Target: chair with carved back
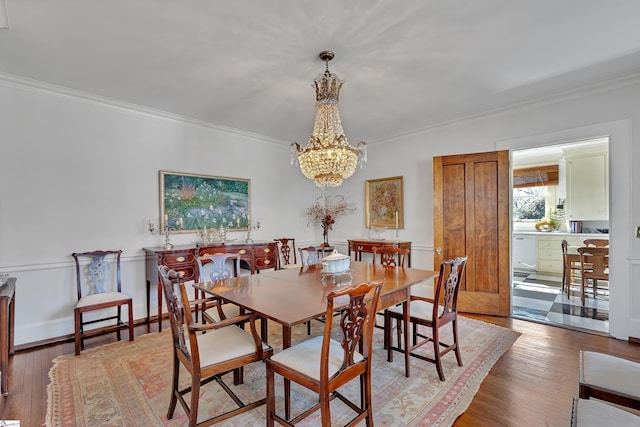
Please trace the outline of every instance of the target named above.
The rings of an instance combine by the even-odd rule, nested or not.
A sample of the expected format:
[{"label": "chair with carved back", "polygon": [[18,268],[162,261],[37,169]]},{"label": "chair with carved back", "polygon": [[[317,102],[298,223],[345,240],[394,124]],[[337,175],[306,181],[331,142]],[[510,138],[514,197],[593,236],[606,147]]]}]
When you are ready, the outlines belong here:
[{"label": "chair with carved back", "polygon": [[[203,281],[207,280],[214,281],[223,280],[238,276],[240,273],[240,261],[241,255],[238,253],[214,253],[200,256],[196,258],[199,274],[199,281]],[[214,306],[203,307],[202,317],[204,322],[214,323],[225,319],[228,317],[234,317],[241,314],[239,307],[234,304],[220,302],[213,305]],[[197,296],[202,299],[202,294]]]},{"label": "chair with carved back", "polygon": [[303,248],[299,248],[300,260],[303,266],[307,266],[321,264],[321,259],[325,254],[325,250],[323,246],[310,246]]},{"label": "chair with carved back", "polygon": [[[396,267],[405,268],[405,261],[410,250],[391,246],[375,246],[371,248],[373,253],[372,260],[373,265],[381,264],[384,267],[394,268]],[[375,313],[382,316],[384,322],[384,314],[386,310]],[[377,319],[376,317],[375,327],[384,329],[384,326],[377,325]],[[384,348],[386,349],[388,344],[385,339]]]},{"label": "chair with carved back", "polygon": [[[346,425],[352,426],[366,419],[366,426],[373,426],[373,411],[371,403],[371,354],[374,316],[382,285],[381,281],[366,283],[331,291],[327,296],[326,322],[324,328],[324,334],[301,342],[274,355],[266,361],[267,381],[267,426],[274,426],[274,421],[286,425],[292,425],[320,409],[322,427],[331,425],[330,401],[336,397],[356,412],[356,417]],[[293,381],[302,386],[319,394],[319,403],[290,419],[290,403],[285,395],[285,416],[276,415],[275,400],[275,374],[282,376],[286,382]],[[350,401],[347,397],[338,391],[342,386],[356,378],[360,378],[360,405]],[[338,308],[341,313],[339,328],[339,338],[332,338],[333,314]]]},{"label": "chair with carved back", "polygon": [[598,280],[609,281],[609,272],[608,268],[609,264],[609,247],[582,247],[578,249],[582,266],[581,273],[581,302],[584,307],[585,303],[585,290],[589,280],[592,280],[594,298],[597,298]]},{"label": "chair with carved back", "polygon": [[[440,380],[445,381],[444,372],[442,366],[442,357],[451,351],[454,351],[459,366],[463,366],[459,345],[457,325],[457,303],[460,286],[466,266],[467,257],[459,257],[441,262],[439,275],[433,299],[414,295],[410,296],[410,322],[412,326],[412,339],[413,345],[408,349],[403,349],[401,337],[402,332],[401,323],[403,316],[402,306],[396,306],[385,311],[385,340],[388,344],[387,349],[388,361],[393,362],[393,351],[408,352],[412,356],[435,364]],[[440,329],[450,323],[452,327],[452,343],[446,343],[440,340]],[[434,357],[433,358],[414,352],[417,348],[430,342],[433,344]],[[397,347],[392,344],[392,319],[396,319],[397,337]],[[432,335],[428,336],[419,331],[419,326],[429,328]]]},{"label": "chair with carved back", "polygon": [[[207,426],[227,419],[260,406],[266,402],[266,397],[250,403],[244,403],[224,381],[225,374],[232,372],[235,386],[243,383],[242,369],[249,364],[267,359],[273,352],[272,348],[261,341],[256,329],[256,314],[250,313],[204,325],[195,323],[191,314],[191,305],[203,304],[216,301],[211,298],[207,298],[190,301],[185,288],[184,282],[176,272],[165,266],[158,266],[168,309],[173,343],[173,364],[172,387],[167,419],[172,419],[177,404],[179,401],[189,420],[189,427]],[[213,381],[220,385],[238,407],[213,416],[198,423],[199,401],[202,387]],[[182,388],[180,378],[181,364],[191,374],[191,381]],[[248,332],[238,327],[238,323],[248,323],[250,327]],[[189,395],[189,404],[184,395]]]},{"label": "chair with carved back", "polygon": [[297,264],[297,258],[295,242],[295,238],[278,238],[273,240],[278,242],[279,258],[278,257],[279,262],[278,269],[288,268],[299,268],[302,264]]},{"label": "chair with carved back", "polygon": [[[78,253],[72,253],[75,263],[78,302],[74,308],[75,354],[79,355],[84,346],[84,339],[95,336],[115,331],[117,340],[121,340],[121,329],[129,329],[129,341],[134,341],[134,323],[132,298],[122,292],[121,281],[121,259],[122,250],[94,251]],[[115,324],[86,330],[85,325],[114,321],[115,319]],[[128,308],[128,324],[122,321],[122,308],[125,304]],[[90,260],[85,269],[81,267],[81,258]],[[93,311],[98,312],[90,319],[85,318],[87,313]],[[116,311],[115,315],[111,311],[114,307]]]}]

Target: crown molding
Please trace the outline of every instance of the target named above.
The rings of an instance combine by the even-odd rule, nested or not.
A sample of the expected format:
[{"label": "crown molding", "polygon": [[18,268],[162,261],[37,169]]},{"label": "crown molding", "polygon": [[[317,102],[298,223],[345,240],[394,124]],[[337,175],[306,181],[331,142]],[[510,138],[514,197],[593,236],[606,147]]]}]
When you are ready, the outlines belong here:
[{"label": "crown molding", "polygon": [[228,133],[273,144],[289,146],[290,142],[275,138],[265,136],[240,129],[228,127],[197,119],[135,104],[117,100],[61,86],[7,73],[0,72],[0,84],[11,87],[30,90],[48,94],[53,94],[87,102],[104,105],[131,112],[162,118]]}]

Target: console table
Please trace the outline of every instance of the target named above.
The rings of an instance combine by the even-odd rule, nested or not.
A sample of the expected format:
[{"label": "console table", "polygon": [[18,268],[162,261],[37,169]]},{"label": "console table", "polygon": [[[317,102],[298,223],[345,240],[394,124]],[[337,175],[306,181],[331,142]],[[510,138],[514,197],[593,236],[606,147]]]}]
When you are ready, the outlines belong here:
[{"label": "console table", "polygon": [[9,356],[14,354],[15,297],[15,288],[16,278],[9,278],[7,282],[0,287],[0,373],[1,377],[0,384],[0,391],[3,396],[8,395],[8,381],[9,371],[8,366]]},{"label": "console table", "polygon": [[362,261],[362,253],[373,253],[372,247],[376,247],[391,246],[410,250],[407,255],[408,267],[411,267],[411,242],[404,241],[382,240],[348,240],[348,254],[350,257],[353,250],[355,261]]},{"label": "console table", "polygon": [[228,242],[224,244],[220,243],[201,245],[176,246],[171,249],[165,249],[158,247],[144,248],[146,255],[146,279],[147,325],[150,325],[150,293],[151,283],[157,283],[158,329],[162,331],[162,283],[158,270],[158,265],[165,265],[174,270],[186,281],[192,280],[199,282],[196,258],[205,254],[224,253],[239,253],[241,257],[241,263],[249,268],[252,274],[264,269],[277,268],[277,242],[265,242],[243,243]]}]

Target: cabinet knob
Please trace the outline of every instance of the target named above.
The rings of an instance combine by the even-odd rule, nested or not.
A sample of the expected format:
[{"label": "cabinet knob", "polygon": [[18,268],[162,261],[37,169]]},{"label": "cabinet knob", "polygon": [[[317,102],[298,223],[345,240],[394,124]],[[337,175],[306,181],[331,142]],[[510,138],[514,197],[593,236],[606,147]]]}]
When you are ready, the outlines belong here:
[{"label": "cabinet knob", "polygon": [[239,254],[244,255],[246,252],[246,250],[241,250],[240,249]]},{"label": "cabinet knob", "polygon": [[185,257],[184,256],[180,256],[176,258],[176,261],[180,262],[184,262],[185,261]]},{"label": "cabinet knob", "polygon": [[271,249],[268,248],[264,249],[265,254],[266,253],[269,253],[271,251],[269,250]]},{"label": "cabinet knob", "polygon": [[266,265],[269,265],[271,261],[268,259],[264,261],[265,266]]}]

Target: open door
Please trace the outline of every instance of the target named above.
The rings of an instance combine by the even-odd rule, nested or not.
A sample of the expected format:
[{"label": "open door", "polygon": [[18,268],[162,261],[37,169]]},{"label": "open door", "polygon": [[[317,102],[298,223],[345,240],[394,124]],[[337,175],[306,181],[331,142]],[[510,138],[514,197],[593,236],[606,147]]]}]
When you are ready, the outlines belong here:
[{"label": "open door", "polygon": [[443,260],[466,255],[468,259],[466,270],[459,293],[458,310],[465,312],[505,316],[510,316],[510,222],[509,218],[510,186],[509,151],[504,151],[434,157],[434,266],[438,267]]}]

